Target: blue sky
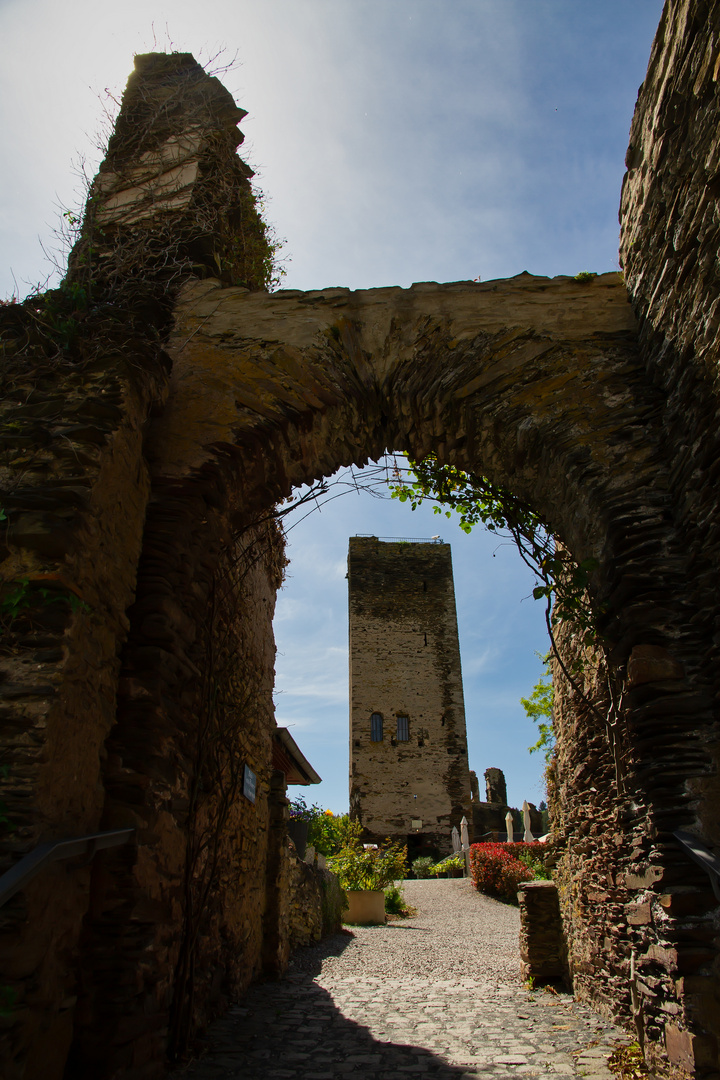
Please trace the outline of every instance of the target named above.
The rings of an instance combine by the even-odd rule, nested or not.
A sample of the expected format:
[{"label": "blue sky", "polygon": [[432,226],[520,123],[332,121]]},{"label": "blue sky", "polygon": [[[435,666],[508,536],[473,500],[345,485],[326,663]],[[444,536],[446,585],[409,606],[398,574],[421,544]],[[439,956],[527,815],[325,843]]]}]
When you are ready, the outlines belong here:
[{"label": "blue sky", "polygon": [[[94,0],[0,0],[0,120],[3,166],[0,184],[0,295],[24,294],[52,270],[40,246],[53,250],[58,207],[77,206],[83,188],[72,166],[82,160],[91,174],[99,160],[103,109],[121,94],[136,52],[168,48],[189,50],[202,62],[225,50],[210,66],[239,61],[222,79],[248,113],[243,151],[267,196],[267,215],[286,244],[286,287],[369,286],[512,276],[525,270],[548,275],[617,269],[617,210],[631,116],[662,7],[660,0],[444,0],[209,0],[204,3]],[[490,764],[505,768],[511,802],[539,801],[541,763],[525,751],[534,736],[517,699],[531,690],[541,668],[533,652],[546,650],[540,605],[527,598],[533,581],[512,551],[483,534],[466,537],[452,523],[367,496],[347,495],[307,519],[289,533],[292,565],[278,605],[278,722],[287,724],[325,782],[305,794],[338,811],[347,805],[347,643],[345,567],[348,536],[356,532],[403,536],[443,535],[453,548],[472,766],[481,774]]]}]

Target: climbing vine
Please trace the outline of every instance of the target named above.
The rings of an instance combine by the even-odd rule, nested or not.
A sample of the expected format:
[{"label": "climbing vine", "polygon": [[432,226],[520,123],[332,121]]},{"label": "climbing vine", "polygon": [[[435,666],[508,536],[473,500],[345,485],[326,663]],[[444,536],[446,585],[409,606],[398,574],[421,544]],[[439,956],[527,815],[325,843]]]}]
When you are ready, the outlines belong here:
[{"label": "climbing vine", "polygon": [[[592,599],[589,589],[590,579],[599,564],[593,556],[578,562],[554,535],[546,522],[530,507],[511,492],[485,478],[439,462],[435,454],[430,454],[420,461],[411,461],[408,476],[396,465],[391,486],[392,497],[409,503],[413,511],[425,502],[434,503],[434,512],[450,518],[457,513],[461,530],[468,533],[478,524],[513,541],[523,561],[537,577],[532,596],[545,602],[545,620],[554,660],[576,694],[605,727],[614,761],[618,790],[622,790],[624,782],[618,708],[608,677],[609,708],[605,716],[585,693],[582,682],[588,663],[592,664],[601,643],[597,629],[597,619],[602,610]],[[567,663],[558,647],[557,629],[561,626],[571,631],[574,638],[573,658]],[[541,728],[539,744],[546,745]]]},{"label": "climbing vine", "polygon": [[588,586],[591,574],[598,566],[597,559],[590,557],[578,563],[564,546],[556,540],[546,522],[531,508],[511,492],[487,479],[440,462],[433,453],[418,462],[410,462],[410,476],[406,478],[398,468],[391,489],[393,497],[410,504],[413,511],[426,501],[434,503],[434,512],[450,518],[457,513],[461,530],[467,533],[481,523],[490,531],[511,537],[524,563],[536,574],[537,582],[533,590],[533,598],[546,601],[548,629],[553,640],[552,627],[559,621],[572,623],[583,645],[593,645],[596,640],[596,611],[589,597]]},{"label": "climbing vine", "polygon": [[543,672],[528,698],[521,697],[520,702],[528,718],[537,724],[539,736],[536,742],[528,748],[530,753],[543,752],[546,763],[550,762],[555,747],[555,736],[553,724],[553,693],[552,672],[550,666],[550,654],[544,655],[536,654],[543,662]]}]

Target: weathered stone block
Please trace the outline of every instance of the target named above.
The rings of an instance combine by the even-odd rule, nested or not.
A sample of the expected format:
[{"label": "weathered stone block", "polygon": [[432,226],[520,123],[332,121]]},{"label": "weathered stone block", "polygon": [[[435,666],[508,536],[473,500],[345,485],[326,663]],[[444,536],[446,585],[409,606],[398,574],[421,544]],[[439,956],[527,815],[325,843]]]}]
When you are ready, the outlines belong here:
[{"label": "weathered stone block", "polygon": [[714,1066],[717,1061],[717,1048],[716,1041],[713,1037],[694,1034],[687,1030],[682,1029],[675,1024],[669,1022],[665,1027],[665,1045],[670,1062],[689,1073],[694,1075],[697,1068],[706,1068]]},{"label": "weathered stone block", "polygon": [[643,903],[641,904],[630,904],[626,906],[627,920],[629,925],[633,925],[637,926],[650,924],[652,921],[652,912],[650,903]]},{"label": "weathered stone block", "polygon": [[632,688],[644,683],[668,680],[679,680],[684,678],[684,666],[672,656],[668,650],[658,646],[648,645],[638,645],[633,648],[627,665],[628,687]]}]

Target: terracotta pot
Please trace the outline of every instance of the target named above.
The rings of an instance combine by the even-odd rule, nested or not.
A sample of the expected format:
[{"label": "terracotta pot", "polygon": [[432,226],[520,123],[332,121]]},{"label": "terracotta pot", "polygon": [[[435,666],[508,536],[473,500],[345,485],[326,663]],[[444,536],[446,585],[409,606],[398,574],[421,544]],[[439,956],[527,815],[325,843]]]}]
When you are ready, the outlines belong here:
[{"label": "terracotta pot", "polygon": [[348,900],[348,907],[342,914],[342,922],[360,925],[379,925],[385,923],[385,898],[383,890],[345,890]]}]

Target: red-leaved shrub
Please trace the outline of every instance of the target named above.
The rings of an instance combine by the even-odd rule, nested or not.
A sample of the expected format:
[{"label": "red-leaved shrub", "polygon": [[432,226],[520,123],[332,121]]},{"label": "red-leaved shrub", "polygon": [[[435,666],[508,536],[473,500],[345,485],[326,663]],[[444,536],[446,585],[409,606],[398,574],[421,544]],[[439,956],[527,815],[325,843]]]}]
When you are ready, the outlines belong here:
[{"label": "red-leaved shrub", "polygon": [[535,853],[545,847],[539,843],[523,843],[510,844],[502,843],[480,843],[471,845],[469,855],[472,882],[479,891],[515,903],[517,902],[517,891],[520,883],[534,879],[534,873],[516,857],[521,853],[528,852]]}]

